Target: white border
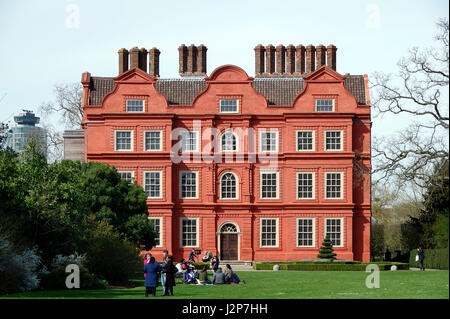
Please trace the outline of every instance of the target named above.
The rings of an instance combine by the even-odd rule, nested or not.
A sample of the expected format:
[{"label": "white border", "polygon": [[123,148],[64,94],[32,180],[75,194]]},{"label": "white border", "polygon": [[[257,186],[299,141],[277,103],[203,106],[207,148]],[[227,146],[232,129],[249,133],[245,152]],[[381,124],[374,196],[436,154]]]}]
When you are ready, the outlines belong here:
[{"label": "white border", "polygon": [[[314,217],[299,217],[297,218],[296,219],[296,247],[299,248],[315,248],[316,246],[316,228],[315,230],[316,224],[316,218]],[[299,246],[298,244],[299,236],[298,226],[299,228],[299,220],[312,220],[312,240],[313,244],[311,245],[307,245]]]},{"label": "white border", "polygon": [[[315,151],[316,137],[316,130],[296,130],[295,133],[295,137],[296,137],[295,141],[296,145],[296,151],[299,152],[313,152]],[[299,150],[298,145],[298,133],[301,132],[312,132],[312,149],[310,150]]]},{"label": "white border", "polygon": [[[146,103],[145,104],[145,99],[132,98],[128,98],[126,99],[125,100],[125,109],[126,113],[145,113]],[[131,100],[136,100],[143,101],[143,110],[141,111],[128,111],[128,107],[127,102],[128,101]]]},{"label": "white border", "polygon": [[[335,111],[335,98],[315,98],[315,112],[322,113],[336,112]],[[318,111],[317,108],[317,101],[319,100],[332,100],[333,104],[332,102],[332,111]]]},{"label": "white border", "polygon": [[[121,152],[130,152],[134,151],[134,130],[114,130],[114,151]],[[131,149],[123,150],[125,149],[119,150],[117,150],[117,137],[116,133],[119,132],[131,132],[131,144],[130,142]]]},{"label": "white border", "polygon": [[154,246],[156,248],[162,248],[163,246],[163,218],[161,217],[157,217],[149,216],[148,218],[149,220],[154,219],[160,220],[159,221],[160,225],[160,229],[159,236],[160,245]]},{"label": "white border", "polygon": [[[344,172],[340,171],[328,171],[324,172],[324,199],[327,200],[340,200],[344,199]],[[341,182],[341,192],[340,197],[330,198],[329,199],[326,195],[327,191],[327,174],[340,174]]]},{"label": "white border", "polygon": [[[260,248],[279,248],[279,218],[277,217],[261,217],[260,220],[260,225],[259,244]],[[276,220],[276,245],[274,246],[262,246],[262,220]]]},{"label": "white border", "polygon": [[[131,173],[132,180],[130,181],[132,184],[135,179],[134,176],[134,170],[117,170],[117,171],[119,174],[120,176],[120,173]],[[121,178],[123,179],[122,176]]]},{"label": "white border", "polygon": [[[259,140],[258,141],[259,146],[258,148],[260,153],[278,153],[279,151],[279,129],[277,128],[262,128],[258,129],[258,136]],[[262,133],[268,133],[266,132],[275,133],[276,133],[276,139],[275,137],[276,143],[276,150],[272,151],[266,151],[268,150],[262,151]]]},{"label": "white border", "polygon": [[[240,192],[239,193],[240,183],[239,178],[236,173],[235,173],[231,171],[225,171],[221,173],[219,177],[219,199],[222,200],[239,200]],[[226,173],[230,173],[234,175],[236,180],[236,198],[222,198],[222,179],[225,174],[228,174]]]},{"label": "white border", "polygon": [[[326,152],[332,152],[343,151],[344,147],[344,131],[342,130],[324,130],[323,137],[323,141],[324,145],[323,146],[323,150]],[[341,133],[340,140],[340,149],[331,149],[327,150],[326,147],[326,139],[327,141],[326,133],[329,132],[339,132]]]},{"label": "white border", "polygon": [[[327,234],[326,229],[327,224],[327,220],[333,219],[337,219],[340,220],[341,231],[340,236],[341,245],[337,246],[333,245],[333,247],[341,248],[344,247],[344,236],[343,238],[344,232],[344,218],[342,217],[327,217],[325,218],[324,219],[324,239]],[[331,241],[331,238],[330,239]]]},{"label": "white border", "polygon": [[[226,129],[220,134],[219,139],[219,152],[224,153],[234,153],[239,152],[239,139],[236,133],[231,129]],[[222,148],[223,144],[222,142],[222,138],[227,132],[231,132],[235,138],[236,142],[236,150],[223,150]]]},{"label": "white border", "polygon": [[[182,154],[192,153],[199,152],[199,140],[200,132],[197,130],[187,130],[181,132],[179,136],[180,137],[179,142],[181,143],[180,147],[181,147]],[[181,141],[183,136],[182,134],[186,132],[187,131],[190,132],[196,133],[195,134],[195,149],[193,150],[185,150],[183,149],[183,145]]]},{"label": "white border", "polygon": [[147,197],[147,199],[162,199],[163,197],[163,181],[162,177],[163,171],[159,170],[151,170],[149,171],[143,171],[143,178],[142,183],[144,191],[145,191],[145,185],[146,187],[145,180],[145,174],[148,173],[156,172],[160,173],[160,196],[158,197]]},{"label": "white border", "polygon": [[[199,231],[200,227],[199,222],[199,218],[197,217],[181,217],[180,220],[180,248],[199,248],[200,246],[200,240]],[[183,246],[183,220],[196,220],[196,239],[197,245],[195,246]]]},{"label": "white border", "polygon": [[[146,152],[153,152],[162,151],[163,143],[163,130],[144,130],[143,133],[143,151]],[[160,136],[159,141],[160,139],[159,145],[160,145],[159,149],[153,150],[146,150],[146,133],[148,132],[159,132],[160,134]]]},{"label": "white border", "polygon": [[[307,171],[300,171],[296,172],[296,191],[295,189],[296,195],[296,199],[299,200],[315,200],[316,198],[316,176],[315,172]],[[298,181],[298,175],[301,174],[312,174],[312,188],[313,186],[312,193],[313,197],[311,198],[299,198],[298,195],[298,186],[299,188]]]},{"label": "white border", "polygon": [[[219,113],[224,114],[235,114],[239,113],[239,99],[231,99],[221,98],[223,99],[219,99]],[[234,100],[236,101],[236,105],[237,107],[236,111],[222,111],[222,107],[221,102],[222,101],[224,100]]]},{"label": "white border", "polygon": [[[198,199],[199,197],[199,171],[191,170],[181,170],[183,171],[179,171],[179,199]],[[195,173],[195,190],[196,196],[194,197],[182,197],[182,174],[187,172],[190,173]]]},{"label": "white border", "polygon": [[[279,171],[260,170],[259,181],[260,200],[279,200],[280,187],[279,172]],[[262,174],[271,174],[275,173],[276,175],[276,197],[274,198],[263,198],[262,195]]]}]

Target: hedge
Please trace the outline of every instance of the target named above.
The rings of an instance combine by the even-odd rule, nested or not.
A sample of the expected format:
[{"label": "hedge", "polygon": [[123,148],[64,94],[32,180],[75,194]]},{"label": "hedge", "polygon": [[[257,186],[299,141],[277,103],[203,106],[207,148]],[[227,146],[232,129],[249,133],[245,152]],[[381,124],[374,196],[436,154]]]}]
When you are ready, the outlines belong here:
[{"label": "hedge", "polygon": [[406,263],[390,262],[360,263],[332,263],[314,263],[294,262],[288,263],[266,262],[254,262],[252,267],[256,270],[273,270],[273,265],[279,265],[281,270],[311,271],[365,271],[367,266],[370,264],[374,264],[378,266],[380,270],[390,270],[392,265],[396,265],[398,270],[408,270],[410,265]]},{"label": "hedge", "polygon": [[[424,249],[424,267],[431,269],[444,269],[449,270],[449,251],[448,247],[443,249]],[[409,265],[416,268],[419,267],[419,262],[414,261],[417,254],[417,250],[412,250],[410,253]]]}]

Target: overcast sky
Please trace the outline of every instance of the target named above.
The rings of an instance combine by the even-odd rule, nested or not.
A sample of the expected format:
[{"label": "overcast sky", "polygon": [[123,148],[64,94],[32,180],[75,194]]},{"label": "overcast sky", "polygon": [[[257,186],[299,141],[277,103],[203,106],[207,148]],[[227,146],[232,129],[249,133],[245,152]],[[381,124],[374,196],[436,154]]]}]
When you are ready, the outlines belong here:
[{"label": "overcast sky", "polygon": [[[207,70],[209,75],[219,65],[234,64],[243,68],[250,76],[254,75],[254,47],[260,43],[264,45],[333,44],[337,46],[337,71],[343,74],[371,74],[376,71],[396,73],[396,62],[408,53],[408,49],[414,46],[426,47],[433,43],[433,37],[437,30],[435,24],[438,19],[448,15],[448,0],[396,1],[283,1],[208,0],[158,1],[83,1],[79,0],[39,1],[10,1],[0,0],[0,100],[0,122],[12,121],[12,116],[24,109],[38,110],[40,104],[53,98],[53,86],[59,83],[79,82],[83,71],[88,71],[94,76],[116,76],[118,72],[117,52],[119,48],[144,47],[148,49],[156,46],[160,51],[160,75],[164,78],[178,77],[178,45],[183,44],[207,45]],[[374,124],[374,132],[382,129],[378,123]]]}]

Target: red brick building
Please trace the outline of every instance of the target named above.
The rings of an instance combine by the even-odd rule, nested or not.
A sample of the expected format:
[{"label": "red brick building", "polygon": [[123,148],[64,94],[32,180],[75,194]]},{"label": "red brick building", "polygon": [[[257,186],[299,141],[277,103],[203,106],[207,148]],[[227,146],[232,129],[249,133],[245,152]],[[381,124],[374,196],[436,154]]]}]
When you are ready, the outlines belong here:
[{"label": "red brick building", "polygon": [[255,77],[251,77],[242,69],[233,65],[223,65],[206,75],[206,46],[182,46],[178,47],[180,78],[164,79],[159,77],[159,50],[119,49],[119,74],[115,77],[93,77],[87,72],[82,74],[85,142],[85,160],[105,162],[116,167],[124,178],[136,180],[147,192],[149,218],[153,219],[159,234],[158,245],[151,250],[158,259],[166,248],[178,259],[186,256],[192,248],[210,251],[224,260],[259,261],[266,260],[277,261],[315,258],[325,234],[331,237],[338,258],[365,261],[370,260],[370,182],[369,178],[371,127],[368,81],[366,75],[342,75],[336,72],[336,50],[334,46],[255,46]]}]

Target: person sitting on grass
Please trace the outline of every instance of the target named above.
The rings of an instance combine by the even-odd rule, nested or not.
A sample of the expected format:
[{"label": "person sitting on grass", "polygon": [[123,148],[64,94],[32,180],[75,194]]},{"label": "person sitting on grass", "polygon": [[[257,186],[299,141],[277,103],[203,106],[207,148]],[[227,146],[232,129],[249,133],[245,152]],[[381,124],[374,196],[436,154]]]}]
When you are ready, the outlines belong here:
[{"label": "person sitting on grass", "polygon": [[230,265],[228,264],[226,264],[225,279],[225,283],[227,284],[231,283],[232,279],[232,278],[234,274]]},{"label": "person sitting on grass", "polygon": [[207,266],[204,266],[200,272],[199,275],[199,280],[200,284],[211,284],[211,282],[208,278]]},{"label": "person sitting on grass", "polygon": [[222,269],[223,268],[219,267],[216,272],[215,272],[213,276],[212,282],[213,286],[215,284],[225,284],[225,275],[222,271]]}]

